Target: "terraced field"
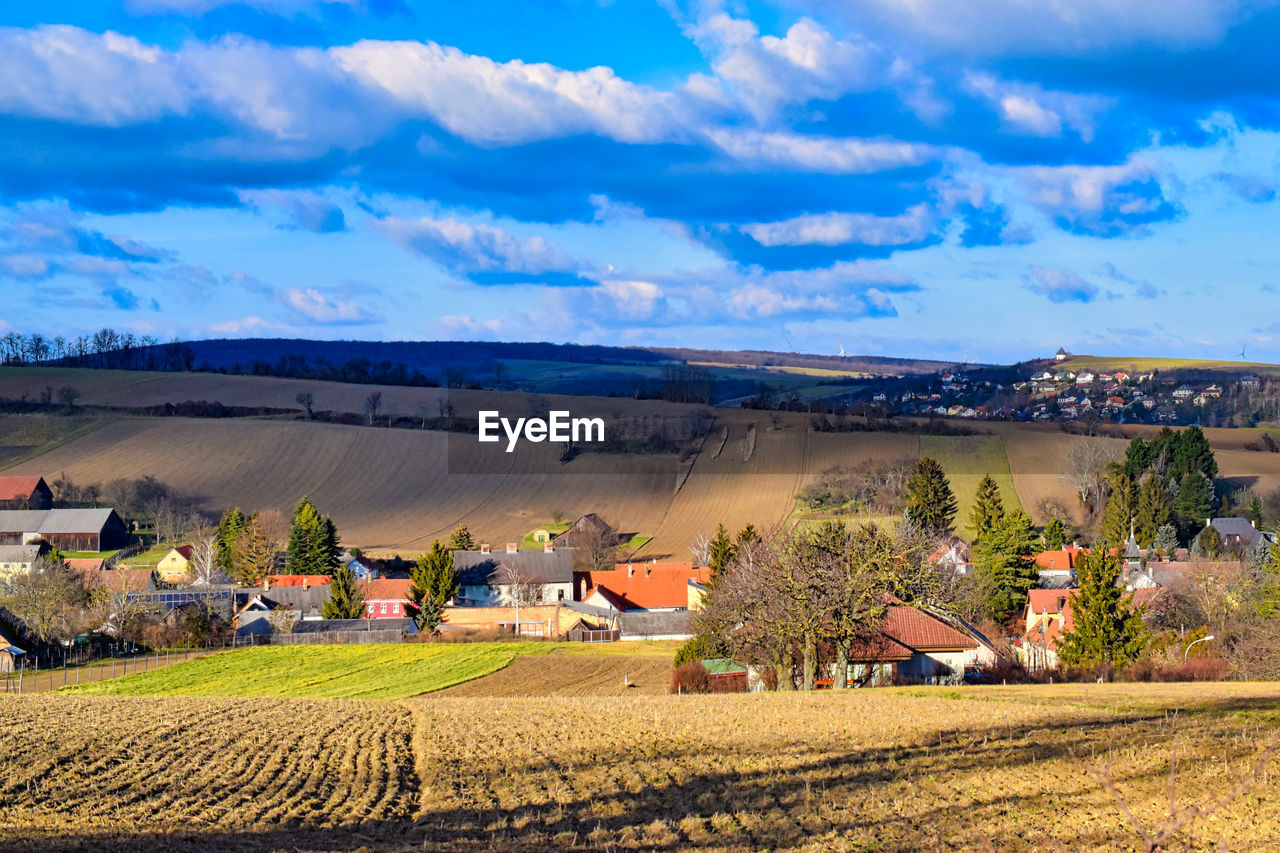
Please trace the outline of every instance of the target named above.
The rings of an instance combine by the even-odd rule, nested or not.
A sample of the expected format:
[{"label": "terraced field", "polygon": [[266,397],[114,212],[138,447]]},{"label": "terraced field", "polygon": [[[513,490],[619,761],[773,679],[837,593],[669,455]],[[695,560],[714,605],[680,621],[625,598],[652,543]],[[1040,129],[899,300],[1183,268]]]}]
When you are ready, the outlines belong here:
[{"label": "terraced field", "polygon": [[[6,697],[0,742],[0,833],[7,851],[367,850],[664,851],[997,849],[1139,850],[1139,833],[1092,773],[1106,773],[1138,823],[1154,832],[1169,812],[1231,797],[1208,818],[1183,824],[1164,846],[1170,849],[1273,849],[1280,844],[1280,794],[1270,782],[1276,768],[1255,763],[1276,734],[1280,684],[1192,684],[865,690],[806,695],[650,696],[504,699],[435,696],[399,702],[291,699],[136,698],[53,695]],[[1168,790],[1170,759],[1177,753],[1173,794]]]}]

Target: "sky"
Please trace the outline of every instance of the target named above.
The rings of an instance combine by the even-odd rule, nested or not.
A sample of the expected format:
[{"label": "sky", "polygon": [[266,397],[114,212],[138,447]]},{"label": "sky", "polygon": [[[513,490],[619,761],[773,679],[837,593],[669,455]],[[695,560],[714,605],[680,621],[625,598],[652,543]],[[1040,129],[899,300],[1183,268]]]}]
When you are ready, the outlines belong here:
[{"label": "sky", "polygon": [[107,325],[169,340],[259,336],[383,340],[515,340],[864,354],[1000,362],[1071,352],[1280,361],[1280,272],[1275,254],[1280,156],[1280,0],[760,0],[491,0],[485,4],[404,0],[48,0],[0,5],[0,329],[73,336]]}]

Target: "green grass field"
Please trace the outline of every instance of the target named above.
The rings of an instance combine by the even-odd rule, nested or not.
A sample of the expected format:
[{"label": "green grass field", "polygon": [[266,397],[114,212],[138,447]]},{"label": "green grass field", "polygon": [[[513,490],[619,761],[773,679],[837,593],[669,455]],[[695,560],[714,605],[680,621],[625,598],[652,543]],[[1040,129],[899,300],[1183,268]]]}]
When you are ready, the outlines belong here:
[{"label": "green grass field", "polygon": [[955,524],[957,533],[971,541],[976,532],[969,526],[969,517],[977,485],[984,475],[989,474],[998,484],[1006,511],[1021,508],[1012,477],[1002,439],[998,436],[920,436],[920,454],[934,459],[940,463],[945,471],[957,500],[958,508]]},{"label": "green grass field", "polygon": [[[0,469],[11,467],[50,451],[90,432],[109,422],[110,418],[79,416],[57,416],[42,414],[23,414],[19,415],[0,415]],[[57,475],[56,471],[46,475],[50,483]]]},{"label": "green grass field", "polygon": [[599,644],[525,642],[504,643],[319,645],[267,646],[218,653],[186,663],[65,690],[82,695],[157,696],[298,697],[364,699],[401,699],[435,691],[496,672],[511,663],[517,655],[621,655],[672,658],[679,642],[658,642]]}]

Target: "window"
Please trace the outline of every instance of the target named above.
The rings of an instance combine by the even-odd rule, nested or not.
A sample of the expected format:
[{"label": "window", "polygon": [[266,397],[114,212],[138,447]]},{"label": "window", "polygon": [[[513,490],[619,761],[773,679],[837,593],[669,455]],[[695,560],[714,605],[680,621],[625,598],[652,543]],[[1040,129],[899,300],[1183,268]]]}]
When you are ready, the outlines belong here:
[{"label": "window", "polygon": [[562,602],[565,598],[565,591],[561,588],[558,592],[558,600]]},{"label": "window", "polygon": [[381,615],[387,615],[388,611],[388,607],[387,603],[383,602],[380,606]]}]

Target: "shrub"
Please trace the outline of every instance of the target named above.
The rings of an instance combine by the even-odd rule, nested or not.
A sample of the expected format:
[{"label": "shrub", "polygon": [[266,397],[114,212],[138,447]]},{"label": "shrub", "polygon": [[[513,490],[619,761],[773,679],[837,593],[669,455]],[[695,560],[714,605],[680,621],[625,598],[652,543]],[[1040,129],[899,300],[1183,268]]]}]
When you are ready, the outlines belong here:
[{"label": "shrub", "polygon": [[677,667],[690,662],[726,656],[727,652],[722,643],[703,635],[696,635],[688,640],[678,649],[673,662],[673,666]]},{"label": "shrub", "polygon": [[711,679],[710,674],[700,661],[692,661],[673,668],[669,690],[669,694],[705,694],[711,692]]}]

